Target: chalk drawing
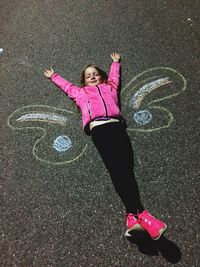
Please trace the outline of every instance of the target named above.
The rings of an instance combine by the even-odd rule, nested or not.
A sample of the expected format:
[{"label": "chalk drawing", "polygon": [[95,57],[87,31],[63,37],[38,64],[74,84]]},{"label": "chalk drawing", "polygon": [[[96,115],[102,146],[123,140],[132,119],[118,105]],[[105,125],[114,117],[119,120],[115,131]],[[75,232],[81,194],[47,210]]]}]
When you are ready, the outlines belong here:
[{"label": "chalk drawing", "polygon": [[[35,157],[42,162],[50,164],[57,165],[65,164],[73,162],[78,159],[83,155],[87,148],[87,144],[84,139],[84,135],[82,134],[81,125],[77,125],[80,121],[77,115],[71,111],[66,110],[44,105],[28,105],[30,106],[25,106],[17,110],[10,115],[7,122],[8,126],[16,130],[32,129],[33,130],[39,129],[41,132],[41,137],[37,139],[32,148],[32,152]],[[74,129],[73,122],[79,129]],[[76,140],[81,140],[81,142],[77,142]]]},{"label": "chalk drawing", "polygon": [[[76,114],[71,111],[61,109],[54,107],[42,105],[29,105],[21,108],[12,113],[9,117],[7,123],[10,128],[19,130],[28,129],[38,129],[42,132],[42,136],[34,143],[32,152],[35,157],[42,162],[55,165],[67,164],[73,162],[81,157],[85,152],[87,148],[87,143],[81,128],[80,120]],[[184,77],[177,71],[168,67],[157,67],[145,71],[135,76],[130,81],[121,91],[122,101],[122,111],[128,123],[128,131],[149,132],[157,131],[169,127],[174,120],[173,114],[166,108],[160,105],[156,105],[156,103],[161,103],[165,100],[175,97],[186,90],[187,83]]]},{"label": "chalk drawing", "polygon": [[147,110],[140,110],[142,111],[135,112],[133,117],[136,123],[138,123],[140,125],[144,125],[149,123],[152,119],[152,114]]},{"label": "chalk drawing", "polygon": [[130,101],[130,105],[131,105],[133,109],[137,109],[139,108],[141,103],[145,96],[161,86],[173,82],[171,81],[170,81],[168,77],[159,79],[156,80],[146,84],[139,89],[133,96]]},{"label": "chalk drawing", "polygon": [[15,121],[23,122],[28,121],[44,121],[53,123],[57,123],[62,125],[66,125],[67,122],[67,118],[63,116],[59,116],[52,113],[53,114],[49,113],[45,114],[46,113],[29,113],[31,114],[27,114],[23,115]]},{"label": "chalk drawing", "polygon": [[70,137],[64,136],[59,136],[54,140],[53,144],[53,148],[59,152],[64,152],[68,150],[72,147],[72,143],[70,139],[68,138]]},{"label": "chalk drawing", "polygon": [[[168,84],[172,82],[172,81],[169,80],[169,77],[165,77],[167,78],[163,78],[157,79],[146,84],[139,89],[131,98],[129,106],[133,108],[134,109],[139,109],[141,103],[145,96],[152,92],[154,90],[160,87],[160,86]],[[142,110],[141,111],[135,112],[133,116],[134,119],[137,124],[141,125],[145,125],[149,123],[152,119],[153,117],[149,110]]]},{"label": "chalk drawing", "polygon": [[157,67],[145,71],[137,75],[123,88],[121,93],[122,97],[122,109],[128,122],[128,131],[151,132],[163,129],[169,127],[174,120],[172,113],[166,108],[160,105],[155,105],[155,103],[163,102],[165,100],[169,99],[178,95],[185,90],[187,83],[185,79],[180,73],[173,69],[168,67]]}]

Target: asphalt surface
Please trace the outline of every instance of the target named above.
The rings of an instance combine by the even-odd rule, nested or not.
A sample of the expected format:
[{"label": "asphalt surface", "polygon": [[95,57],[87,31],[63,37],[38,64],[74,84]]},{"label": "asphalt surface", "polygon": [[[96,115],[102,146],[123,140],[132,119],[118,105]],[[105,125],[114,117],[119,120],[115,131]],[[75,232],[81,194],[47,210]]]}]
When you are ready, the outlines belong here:
[{"label": "asphalt surface", "polygon": [[[106,267],[168,266],[195,267],[199,266],[199,178],[200,174],[199,157],[199,32],[199,1],[138,1],[134,0],[112,1],[71,0],[46,1],[9,1],[1,0],[0,7],[1,39],[0,43],[1,85],[1,131],[0,230],[0,267],[52,266],[65,267],[97,266]],[[128,123],[128,131],[133,145],[135,158],[135,171],[143,203],[147,209],[167,223],[168,229],[161,241],[151,241],[148,236],[138,239],[124,237],[125,225],[123,206],[113,188],[108,174],[89,137],[83,134],[80,115],[70,100],[43,76],[44,68],[52,67],[69,80],[78,84],[83,65],[94,62],[107,72],[111,61],[110,54],[115,51],[122,54],[121,104],[123,113]],[[145,125],[136,124],[133,119],[133,94],[140,89],[139,107],[145,110],[151,110],[151,117],[147,111],[147,118],[152,120]]]}]

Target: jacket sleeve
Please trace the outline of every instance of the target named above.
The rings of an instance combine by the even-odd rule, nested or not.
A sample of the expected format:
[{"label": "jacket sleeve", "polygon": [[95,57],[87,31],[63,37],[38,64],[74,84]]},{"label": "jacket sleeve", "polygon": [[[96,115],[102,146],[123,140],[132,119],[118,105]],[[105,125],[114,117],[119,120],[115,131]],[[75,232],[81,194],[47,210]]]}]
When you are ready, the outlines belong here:
[{"label": "jacket sleeve", "polygon": [[108,79],[108,83],[111,83],[113,87],[117,90],[119,85],[120,79],[120,63],[118,62],[113,62],[111,65],[109,74]]},{"label": "jacket sleeve", "polygon": [[66,80],[56,73],[54,73],[51,77],[51,81],[63,91],[71,98],[75,100],[76,100],[77,97],[80,92],[81,89],[77,86],[76,86],[70,82]]}]

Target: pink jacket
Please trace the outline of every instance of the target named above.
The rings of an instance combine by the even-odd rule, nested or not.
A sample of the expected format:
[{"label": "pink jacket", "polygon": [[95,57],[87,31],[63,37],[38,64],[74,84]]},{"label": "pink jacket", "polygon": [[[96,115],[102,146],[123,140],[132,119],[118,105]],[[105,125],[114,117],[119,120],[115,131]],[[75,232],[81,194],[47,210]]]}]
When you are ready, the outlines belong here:
[{"label": "pink jacket", "polygon": [[111,65],[107,83],[103,83],[96,86],[91,86],[79,87],[62,78],[61,76],[55,73],[52,75],[51,80],[54,84],[61,88],[67,95],[75,101],[77,106],[81,109],[82,115],[82,121],[84,130],[87,132],[86,128],[88,128],[89,122],[90,122],[100,117],[120,117],[121,114],[118,103],[118,90],[120,74],[120,63],[114,61]]}]

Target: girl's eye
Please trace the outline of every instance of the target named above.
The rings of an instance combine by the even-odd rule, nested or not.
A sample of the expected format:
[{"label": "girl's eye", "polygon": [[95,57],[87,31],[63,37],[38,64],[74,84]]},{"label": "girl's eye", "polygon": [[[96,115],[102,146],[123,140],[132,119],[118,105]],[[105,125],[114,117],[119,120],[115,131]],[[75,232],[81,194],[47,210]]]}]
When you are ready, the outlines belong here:
[{"label": "girl's eye", "polygon": [[[92,75],[97,76],[101,75],[99,73],[95,73],[93,74]],[[84,77],[87,79],[89,79],[91,75],[88,75],[89,76]]]}]

